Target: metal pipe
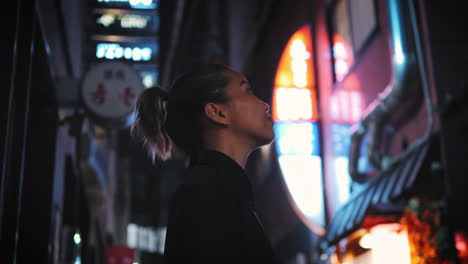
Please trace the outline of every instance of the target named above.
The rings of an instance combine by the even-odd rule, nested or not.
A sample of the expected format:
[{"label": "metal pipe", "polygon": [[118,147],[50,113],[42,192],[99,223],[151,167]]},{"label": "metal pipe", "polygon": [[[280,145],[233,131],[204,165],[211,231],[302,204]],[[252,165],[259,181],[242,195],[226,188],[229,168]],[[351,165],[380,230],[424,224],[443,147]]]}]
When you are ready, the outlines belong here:
[{"label": "metal pipe", "polygon": [[349,172],[353,180],[357,182],[365,182],[366,176],[359,173],[357,165],[360,154],[360,147],[365,134],[369,134],[367,153],[369,160],[373,166],[379,169],[385,168],[389,163],[390,158],[384,156],[380,153],[379,149],[382,139],[382,129],[384,124],[388,119],[391,113],[409,99],[409,94],[416,88],[419,81],[415,55],[415,51],[411,29],[410,13],[410,1],[404,0],[387,0],[387,8],[390,27],[390,32],[392,37],[393,65],[393,75],[390,83],[378,97],[368,108],[367,113],[360,123],[353,128],[353,132],[351,137],[349,165]]},{"label": "metal pipe", "polygon": [[411,22],[414,34],[414,39],[416,51],[417,59],[419,67],[419,71],[421,78],[421,82],[427,111],[428,115],[428,122],[426,132],[424,136],[427,137],[432,133],[434,126],[434,121],[433,117],[434,113],[432,102],[431,94],[428,81],[429,79],[426,69],[426,64],[424,58],[419,30],[418,22],[415,7],[415,1],[413,0],[410,4],[410,14]]}]

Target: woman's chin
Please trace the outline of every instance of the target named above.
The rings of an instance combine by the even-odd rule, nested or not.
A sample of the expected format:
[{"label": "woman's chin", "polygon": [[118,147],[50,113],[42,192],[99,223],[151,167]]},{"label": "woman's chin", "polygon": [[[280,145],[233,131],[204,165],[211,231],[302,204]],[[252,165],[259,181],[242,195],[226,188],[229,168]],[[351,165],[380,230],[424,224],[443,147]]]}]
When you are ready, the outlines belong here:
[{"label": "woman's chin", "polygon": [[272,133],[265,137],[264,137],[260,146],[263,146],[271,144],[274,140],[275,139],[275,135],[272,131]]}]

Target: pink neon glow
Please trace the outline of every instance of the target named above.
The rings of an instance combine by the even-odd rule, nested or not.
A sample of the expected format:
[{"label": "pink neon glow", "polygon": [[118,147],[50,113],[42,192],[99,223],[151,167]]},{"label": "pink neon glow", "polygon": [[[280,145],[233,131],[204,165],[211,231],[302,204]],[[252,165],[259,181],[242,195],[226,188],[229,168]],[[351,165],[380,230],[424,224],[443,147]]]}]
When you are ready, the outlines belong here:
[{"label": "pink neon glow", "polygon": [[340,88],[334,92],[330,98],[330,106],[331,116],[334,121],[342,123],[348,123],[352,124],[358,122],[362,115],[364,104],[360,90],[360,83],[355,74],[350,74],[344,81]]}]

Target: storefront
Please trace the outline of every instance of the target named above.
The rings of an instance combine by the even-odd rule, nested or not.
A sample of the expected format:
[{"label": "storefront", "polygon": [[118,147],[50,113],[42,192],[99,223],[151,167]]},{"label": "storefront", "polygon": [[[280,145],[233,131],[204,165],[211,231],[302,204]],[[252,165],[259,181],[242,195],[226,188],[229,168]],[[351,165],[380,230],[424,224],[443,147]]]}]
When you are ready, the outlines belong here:
[{"label": "storefront", "polygon": [[[262,192],[258,194],[267,232],[279,236],[298,219],[306,224],[314,236],[320,237],[320,258],[312,260],[328,263],[420,263],[427,261],[434,263],[446,263],[466,255],[466,226],[452,216],[462,214],[447,208],[462,208],[454,203],[454,197],[447,192],[448,188],[459,190],[461,186],[448,185],[448,180],[463,183],[459,176],[446,174],[445,166],[452,167],[443,155],[444,139],[435,109],[437,88],[432,77],[430,47],[424,40],[429,36],[425,7],[422,1],[339,0],[335,1],[321,1],[297,6],[273,5],[271,17],[282,15],[289,22],[272,20],[267,22],[248,76],[252,76],[254,85],[273,88],[260,90],[257,96],[271,103],[275,124],[276,140],[274,146],[253,155],[259,169],[253,170],[258,175],[271,174],[270,179],[257,175]],[[277,203],[275,208],[268,204],[268,195],[279,201],[283,195],[289,204]],[[460,193],[457,199],[464,200]],[[275,221],[283,224],[276,227]]]},{"label": "storefront", "polygon": [[424,6],[420,1],[357,1],[339,0],[326,3],[318,9],[315,24],[319,88],[324,134],[334,138],[324,140],[326,158],[324,162],[326,196],[330,220],[327,225],[325,234],[321,239],[321,259],[328,263],[453,263],[466,254],[466,239],[464,233],[455,227],[449,213],[447,175],[444,169],[444,158],[442,154],[440,129],[434,109],[435,100],[435,85],[431,84],[429,46],[422,42],[426,33]]}]

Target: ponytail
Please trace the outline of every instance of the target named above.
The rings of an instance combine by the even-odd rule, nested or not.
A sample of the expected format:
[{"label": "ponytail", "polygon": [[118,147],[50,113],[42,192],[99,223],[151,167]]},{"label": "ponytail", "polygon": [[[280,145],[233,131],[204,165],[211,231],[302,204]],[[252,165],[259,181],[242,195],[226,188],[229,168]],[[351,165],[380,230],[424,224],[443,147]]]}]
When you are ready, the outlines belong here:
[{"label": "ponytail", "polygon": [[209,64],[205,65],[201,65],[193,70],[180,75],[174,82],[169,93],[158,87],[153,87],[145,90],[139,95],[135,109],[136,117],[131,129],[133,136],[136,129],[154,162],[157,157],[164,161],[170,158],[172,151],[179,153],[191,159],[195,157],[200,150],[204,147],[203,136],[203,111],[204,107],[208,102],[225,103],[228,101],[226,93],[226,88],[229,80],[225,74],[230,69],[224,65],[218,64]]},{"label": "ponytail", "polygon": [[168,93],[159,87],[154,86],[143,91],[138,98],[135,109],[135,120],[131,128],[131,134],[135,136],[135,132],[138,133],[147,149],[150,156],[154,162],[157,157],[162,160],[170,159],[173,145],[169,136],[166,131],[167,108],[168,98]]}]

